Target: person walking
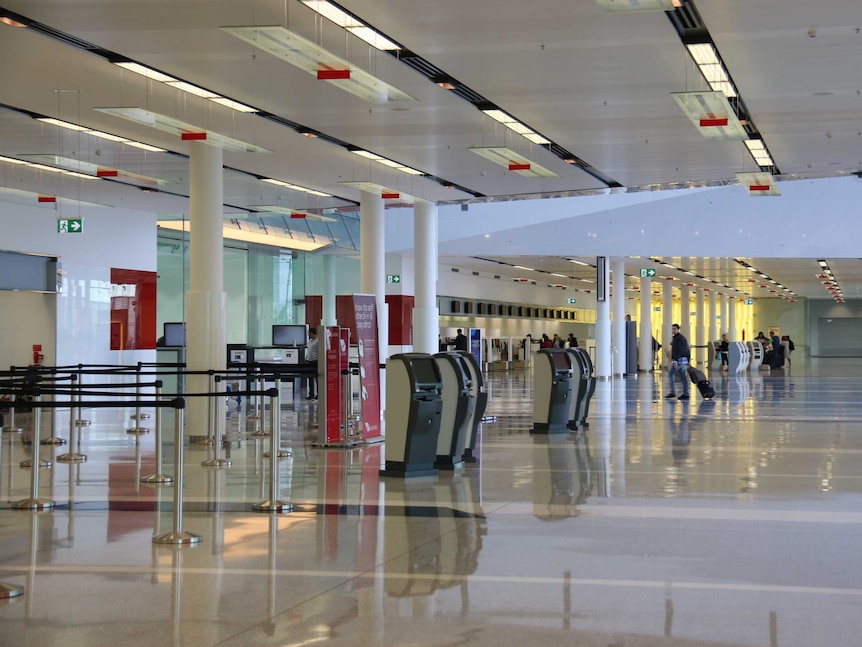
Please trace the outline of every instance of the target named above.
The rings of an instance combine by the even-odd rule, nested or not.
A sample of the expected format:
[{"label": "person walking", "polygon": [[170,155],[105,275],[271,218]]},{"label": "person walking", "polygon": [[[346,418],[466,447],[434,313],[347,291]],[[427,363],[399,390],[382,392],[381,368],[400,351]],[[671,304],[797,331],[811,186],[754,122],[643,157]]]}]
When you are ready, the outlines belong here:
[{"label": "person walking", "polygon": [[682,384],[682,395],[679,396],[678,400],[689,400],[689,381],[687,377],[686,370],[690,361],[690,346],[688,341],[680,332],[679,324],[674,323],[671,329],[673,335],[670,355],[671,363],[668,371],[670,392],[664,397],[669,398],[676,398],[675,387],[675,376],[678,375]]}]

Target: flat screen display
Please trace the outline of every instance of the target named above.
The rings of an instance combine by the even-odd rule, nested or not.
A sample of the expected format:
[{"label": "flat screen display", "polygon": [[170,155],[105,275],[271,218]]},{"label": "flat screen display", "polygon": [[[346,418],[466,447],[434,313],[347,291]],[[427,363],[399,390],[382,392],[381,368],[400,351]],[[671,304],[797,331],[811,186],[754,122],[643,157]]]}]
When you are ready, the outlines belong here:
[{"label": "flat screen display", "polygon": [[185,324],[182,322],[164,322],[164,346],[169,347],[185,347]]},{"label": "flat screen display", "polygon": [[307,327],[303,324],[293,324],[289,325],[277,324],[272,326],[272,345],[282,347],[295,347],[307,345]]},{"label": "flat screen display", "polygon": [[571,369],[571,365],[569,359],[568,352],[556,352],[552,354],[552,358],[554,363],[555,369],[562,371],[567,371]]},{"label": "flat screen display", "polygon": [[430,358],[418,358],[411,361],[411,364],[414,375],[415,384],[419,385],[434,384],[440,383],[440,378],[436,369],[436,365],[434,360]]}]

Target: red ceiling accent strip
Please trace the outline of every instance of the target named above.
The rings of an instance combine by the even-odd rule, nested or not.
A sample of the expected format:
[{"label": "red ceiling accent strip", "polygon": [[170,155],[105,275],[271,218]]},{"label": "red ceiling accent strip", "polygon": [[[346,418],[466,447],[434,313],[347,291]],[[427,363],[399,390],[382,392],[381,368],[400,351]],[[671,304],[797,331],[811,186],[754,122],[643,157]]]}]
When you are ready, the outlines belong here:
[{"label": "red ceiling accent strip", "polygon": [[530,170],[532,164],[528,163],[520,163],[510,162],[507,170],[513,171]]},{"label": "red ceiling accent strip", "polygon": [[291,212],[290,217],[292,219],[305,219],[307,216],[307,214],[300,212]]},{"label": "red ceiling accent strip", "polygon": [[192,140],[207,140],[207,132],[183,132],[181,136],[181,140],[185,141]]},{"label": "red ceiling accent strip", "polygon": [[118,177],[118,171],[114,169],[98,169],[96,175],[98,177]]},{"label": "red ceiling accent strip", "polygon": [[700,118],[700,127],[711,127],[728,126],[728,117],[722,118]]},{"label": "red ceiling accent strip", "polygon": [[750,191],[769,191],[771,188],[771,186],[767,184],[765,185],[750,185],[749,188]]},{"label": "red ceiling accent strip", "polygon": [[382,198],[385,199],[396,199],[400,198],[400,193],[396,192],[383,192],[382,194]]},{"label": "red ceiling accent strip", "polygon": [[342,80],[351,78],[351,69],[319,69],[317,72],[317,76],[318,80]]},{"label": "red ceiling accent strip", "polygon": [[56,196],[43,195],[39,195],[38,198],[38,202],[41,203],[56,203],[57,199]]}]

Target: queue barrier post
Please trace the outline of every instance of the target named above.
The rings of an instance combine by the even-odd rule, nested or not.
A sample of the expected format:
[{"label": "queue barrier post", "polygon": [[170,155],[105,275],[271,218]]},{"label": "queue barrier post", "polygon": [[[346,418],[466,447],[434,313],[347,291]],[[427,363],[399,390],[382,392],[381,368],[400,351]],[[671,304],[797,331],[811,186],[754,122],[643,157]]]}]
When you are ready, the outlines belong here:
[{"label": "queue barrier post", "polygon": [[200,464],[206,467],[229,467],[233,463],[228,459],[221,457],[222,439],[222,432],[223,425],[219,417],[224,415],[224,407],[217,406],[220,402],[220,396],[213,395],[218,387],[221,377],[214,375],[214,371],[210,371],[210,380],[208,418],[209,438],[211,438],[214,451],[214,456]]},{"label": "queue barrier post", "polygon": [[79,375],[72,375],[73,384],[70,393],[69,426],[69,452],[60,455],[56,457],[57,462],[69,463],[82,462],[87,461],[87,455],[80,453],[80,440],[78,436],[78,429],[75,423],[75,394],[77,390],[74,388]]},{"label": "queue barrier post", "polygon": [[[42,461],[40,455],[41,446],[40,442],[41,428],[41,394],[37,394],[33,413],[34,423],[34,436],[32,442],[32,449],[33,457],[30,461],[31,473],[31,486],[30,497],[14,503],[12,508],[22,510],[46,510],[53,509],[55,504],[53,500],[39,497],[40,481],[40,467],[51,467],[51,461]],[[25,463],[29,461],[23,461],[20,466],[26,467]]]},{"label": "queue barrier post", "polygon": [[276,387],[270,391],[270,481],[269,498],[253,506],[254,512],[277,513],[287,513],[292,511],[294,507],[292,503],[279,500],[278,496],[280,487],[279,486],[278,447],[280,435],[280,408],[278,378],[276,378]]},{"label": "queue barrier post", "polygon": [[[157,406],[155,410],[155,472],[141,478],[139,481],[150,484],[170,484],[174,482],[173,478],[162,473],[163,457],[162,424],[162,418],[161,407]],[[161,393],[162,381],[156,381],[155,392],[157,403],[161,401]]]}]

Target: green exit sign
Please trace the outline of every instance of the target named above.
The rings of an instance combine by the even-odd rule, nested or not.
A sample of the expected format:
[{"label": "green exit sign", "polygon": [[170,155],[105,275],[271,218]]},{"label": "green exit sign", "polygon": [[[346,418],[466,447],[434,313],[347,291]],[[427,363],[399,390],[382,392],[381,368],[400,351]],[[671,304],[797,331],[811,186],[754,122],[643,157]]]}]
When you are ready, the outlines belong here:
[{"label": "green exit sign", "polygon": [[653,268],[640,268],[640,277],[644,278],[649,277],[656,277],[656,270]]},{"label": "green exit sign", "polygon": [[401,279],[400,275],[387,275],[387,283],[400,283]]},{"label": "green exit sign", "polygon": [[576,302],[576,298],[568,298],[567,301],[568,304],[575,304]]},{"label": "green exit sign", "polygon": [[76,219],[57,219],[57,229],[58,233],[81,233],[83,230],[83,218],[78,218]]},{"label": "green exit sign", "polygon": [[748,299],[744,301],[745,305],[752,305],[754,304],[754,300],[752,299]]}]

